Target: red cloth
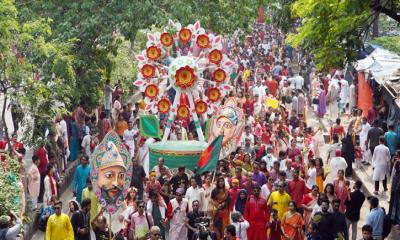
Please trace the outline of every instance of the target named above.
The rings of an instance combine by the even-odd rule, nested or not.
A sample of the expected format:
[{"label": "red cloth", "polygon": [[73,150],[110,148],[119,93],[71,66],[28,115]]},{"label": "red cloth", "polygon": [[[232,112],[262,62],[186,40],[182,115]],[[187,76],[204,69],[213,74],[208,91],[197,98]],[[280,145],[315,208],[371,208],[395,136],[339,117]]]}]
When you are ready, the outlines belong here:
[{"label": "red cloth", "polygon": [[5,151],[7,144],[7,142],[3,140],[0,140],[0,157],[1,161],[4,161],[5,159]]},{"label": "red cloth", "polygon": [[47,152],[44,146],[42,147],[41,147],[36,151],[34,155],[36,155],[40,160],[40,162],[38,166],[39,171],[41,175],[44,175],[46,172],[48,164]]},{"label": "red cloth", "polygon": [[51,192],[52,196],[56,196],[57,198],[57,191],[56,187],[54,183],[54,180],[52,176],[48,175],[51,189]]},{"label": "red cloth", "polygon": [[288,186],[288,192],[292,198],[296,203],[299,208],[302,202],[303,198],[303,197],[306,191],[306,186],[304,180],[300,179],[296,180],[292,179],[294,180],[289,181]]},{"label": "red cloth", "polygon": [[279,86],[277,81],[273,79],[272,78],[269,82],[268,80],[268,85],[269,93],[273,95],[275,97],[277,93],[277,90]]},{"label": "red cloth", "polygon": [[268,240],[281,240],[282,236],[281,222],[279,220],[277,221],[272,220],[268,225],[267,227],[270,229],[269,237]]},{"label": "red cloth", "polygon": [[238,193],[239,193],[240,189],[236,189],[232,188],[228,190],[230,191],[229,192],[231,196],[231,201],[230,210],[233,211],[233,207],[234,208]]},{"label": "red cloth", "polygon": [[257,198],[253,195],[251,195],[245,206],[244,217],[251,225],[247,231],[247,235],[248,239],[256,240],[258,239],[263,240],[267,238],[267,233],[265,225],[268,221],[270,217],[269,209],[267,205],[267,201],[262,198]]},{"label": "red cloth", "polygon": [[252,115],[253,115],[254,111],[254,101],[250,100],[246,100],[244,104],[243,102],[243,111],[246,113],[248,113],[249,110],[249,114]]}]

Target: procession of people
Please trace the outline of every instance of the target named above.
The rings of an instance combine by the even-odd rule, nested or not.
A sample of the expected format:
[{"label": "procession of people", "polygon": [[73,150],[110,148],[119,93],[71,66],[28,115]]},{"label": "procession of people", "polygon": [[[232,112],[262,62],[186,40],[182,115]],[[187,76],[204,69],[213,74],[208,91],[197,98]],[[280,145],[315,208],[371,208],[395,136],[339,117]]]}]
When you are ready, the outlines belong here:
[{"label": "procession of people", "polygon": [[[251,34],[242,42],[235,33],[224,44],[224,51],[237,65],[237,70],[229,77],[233,89],[228,96],[237,100],[245,115],[245,130],[241,136],[238,148],[227,157],[219,160],[216,170],[200,174],[189,171],[182,165],[175,172],[167,166],[161,156],[153,168],[149,169],[148,144],[161,140],[142,137],[139,130],[139,115],[145,112],[143,99],[135,103],[129,102],[121,86],[107,81],[104,87],[104,103],[97,109],[86,109],[84,100],[71,115],[65,115],[54,119],[53,126],[47,126],[47,139],[57,144],[42,144],[33,152],[31,168],[22,174],[27,178],[25,196],[30,201],[28,213],[39,213],[39,231],[44,231],[47,240],[70,239],[129,239],[171,239],[282,240],[384,239],[388,235],[387,218],[395,225],[400,226],[400,138],[395,126],[386,122],[387,110],[377,103],[368,113],[358,109],[354,81],[346,79],[344,70],[336,69],[328,73],[316,71],[312,56],[287,44],[285,36],[279,29],[265,23],[255,23]],[[118,224],[111,222],[95,195],[90,177],[90,156],[109,131],[115,131],[128,149],[133,166],[131,184],[118,215]],[[170,136],[171,140],[199,140],[192,119],[173,123]],[[16,228],[20,228],[21,220],[14,215],[0,217],[0,239],[15,240]],[[363,182],[355,180],[353,170],[372,164],[374,185],[372,197],[363,192]],[[78,161],[71,183],[73,200],[62,202],[61,187],[68,166]],[[371,207],[366,222],[359,222],[361,209],[366,200]],[[381,209],[378,196],[390,194],[390,208]],[[11,143],[16,152],[23,152],[24,146],[15,139]],[[9,148],[7,137],[3,135],[1,155]],[[200,116],[199,121],[203,128],[211,115]],[[323,118],[328,120],[330,129],[324,129],[320,122]],[[278,101],[278,106],[271,105],[270,101]],[[62,213],[63,206],[67,206],[68,212]],[[159,113],[160,122],[166,117]],[[204,91],[211,86],[203,85]],[[356,235],[360,228],[362,236]],[[344,120],[350,123],[343,126]]]}]

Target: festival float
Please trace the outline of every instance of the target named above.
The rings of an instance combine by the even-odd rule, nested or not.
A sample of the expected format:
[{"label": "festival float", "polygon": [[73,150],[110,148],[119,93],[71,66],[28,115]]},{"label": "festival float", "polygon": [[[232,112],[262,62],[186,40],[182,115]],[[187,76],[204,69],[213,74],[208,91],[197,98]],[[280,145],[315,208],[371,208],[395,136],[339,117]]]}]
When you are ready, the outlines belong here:
[{"label": "festival float", "polygon": [[[203,116],[203,121],[209,115],[215,116],[209,123],[213,125],[217,124],[218,114],[230,115],[224,119],[232,125],[227,124],[216,128],[210,127],[217,133],[228,133],[229,137],[224,138],[224,143],[230,143],[230,150],[237,146],[230,139],[240,137],[244,122],[243,112],[236,107],[236,103],[233,99],[226,104],[222,113],[220,106],[223,98],[233,89],[229,84],[231,73],[236,70],[234,62],[223,52],[222,37],[205,31],[198,21],[194,24],[183,26],[178,22],[170,20],[168,26],[164,28],[162,32],[148,33],[146,48],[136,57],[140,71],[134,84],[144,93],[145,110],[148,115],[142,116],[140,123],[142,131],[154,131],[156,138],[161,138],[161,132],[153,129],[159,129],[159,119],[154,116],[158,114],[167,116],[161,141],[149,144],[150,169],[156,165],[159,157],[164,157],[166,166],[173,168],[183,165],[190,169],[194,169],[201,154],[206,147],[218,134],[208,133],[208,139],[205,138],[198,116]],[[169,140],[172,125],[189,120],[193,120],[198,137],[197,141],[180,140],[176,141]],[[153,118],[154,125],[141,121],[147,117]],[[230,131],[221,130],[227,127],[231,127]],[[205,92],[204,84],[209,86]]]}]

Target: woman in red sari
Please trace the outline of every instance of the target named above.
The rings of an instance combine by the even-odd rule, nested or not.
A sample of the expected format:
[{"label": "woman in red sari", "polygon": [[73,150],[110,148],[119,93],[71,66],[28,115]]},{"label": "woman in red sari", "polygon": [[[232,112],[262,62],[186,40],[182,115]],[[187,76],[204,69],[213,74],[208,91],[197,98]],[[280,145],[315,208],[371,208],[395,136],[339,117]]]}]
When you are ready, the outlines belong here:
[{"label": "woman in red sari", "polygon": [[229,224],[230,222],[230,207],[229,209],[231,198],[229,192],[226,188],[225,185],[225,179],[221,176],[217,178],[217,184],[215,188],[213,190],[211,194],[211,200],[209,204],[211,205],[212,211],[211,209],[212,214],[211,214],[214,219],[216,227],[219,229],[220,233],[223,233],[225,226]]},{"label": "woman in red sari", "polygon": [[296,139],[294,139],[296,138],[292,139],[290,148],[287,151],[287,157],[291,159],[294,163],[295,162],[296,156],[300,156],[301,158],[301,151],[297,148],[296,143]]},{"label": "woman in red sari", "polygon": [[343,126],[341,124],[341,119],[339,118],[336,119],[336,124],[333,125],[330,130],[330,138],[331,142],[334,134],[335,134],[341,139],[345,137],[345,130]]},{"label": "woman in red sari", "polygon": [[336,180],[334,180],[334,184],[335,194],[337,198],[341,201],[339,210],[343,213],[345,212],[346,208],[345,201],[348,197],[349,193],[348,189],[346,185],[346,181],[344,177],[344,170],[338,170],[338,176]]},{"label": "woman in red sari", "polygon": [[316,185],[314,185],[311,190],[311,192],[305,195],[302,200],[302,205],[301,205],[304,210],[304,221],[306,226],[310,223],[311,219],[311,216],[314,209],[317,204],[319,196],[319,187]]}]

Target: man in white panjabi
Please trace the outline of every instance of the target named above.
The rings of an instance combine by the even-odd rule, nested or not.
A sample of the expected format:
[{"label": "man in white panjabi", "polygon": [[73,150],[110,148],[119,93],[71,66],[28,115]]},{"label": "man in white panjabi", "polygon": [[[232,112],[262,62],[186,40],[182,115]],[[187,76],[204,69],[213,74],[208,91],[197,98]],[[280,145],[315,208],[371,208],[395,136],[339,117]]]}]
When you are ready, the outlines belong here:
[{"label": "man in white panjabi", "polygon": [[388,189],[387,188],[387,177],[386,177],[390,170],[390,152],[388,147],[384,145],[385,141],[383,136],[382,135],[379,139],[380,144],[376,147],[375,147],[372,159],[373,177],[372,177],[375,184],[375,190],[373,194],[378,195],[379,191],[379,182],[383,180],[383,185],[385,193]]},{"label": "man in white panjabi", "polygon": [[349,110],[352,111],[354,107],[356,107],[357,106],[356,91],[355,85],[352,83],[349,88]]},{"label": "man in white panjabi", "polygon": [[342,109],[344,113],[345,112],[346,106],[349,102],[349,85],[348,81],[343,78],[341,78],[340,83],[341,87],[340,94],[340,100],[342,105]]},{"label": "man in white panjabi", "polygon": [[124,140],[129,147],[129,149],[130,157],[132,158],[134,157],[135,149],[135,137],[137,134],[137,129],[135,129],[133,128],[133,124],[131,121],[128,126],[128,129],[125,130],[123,136]]},{"label": "man in white panjabi", "polygon": [[188,227],[186,227],[186,223],[188,208],[188,201],[183,198],[184,189],[179,187],[176,191],[176,198],[172,199],[168,204],[167,213],[167,218],[170,224],[169,235],[169,239],[187,240]]},{"label": "man in white panjabi", "polygon": [[368,133],[371,128],[370,124],[368,122],[366,117],[362,117],[362,119],[361,130],[359,134],[360,140],[360,146],[362,150],[363,156],[362,163],[370,163],[371,157],[370,151],[366,146],[365,144],[361,144],[361,143],[365,143],[367,139]]},{"label": "man in white panjabi", "polygon": [[327,183],[333,183],[335,179],[337,176],[338,170],[342,170],[344,171],[347,167],[348,166],[346,160],[342,157],[341,156],[341,150],[337,149],[335,153],[335,155],[336,157],[331,158],[330,163],[329,161],[330,172],[327,177],[325,181]]},{"label": "man in white panjabi", "polygon": [[332,123],[333,122],[338,118],[339,114],[338,104],[337,102],[339,95],[339,91],[340,91],[338,83],[338,80],[333,78],[330,82],[330,84],[328,88],[327,98],[328,104],[327,109],[328,107],[329,119]]}]

